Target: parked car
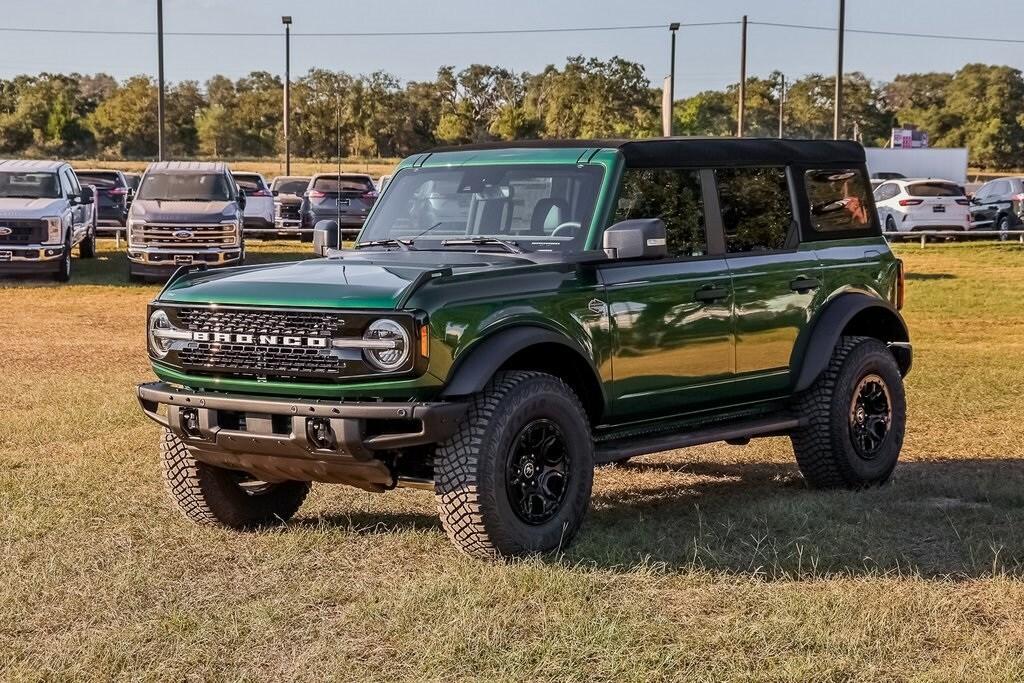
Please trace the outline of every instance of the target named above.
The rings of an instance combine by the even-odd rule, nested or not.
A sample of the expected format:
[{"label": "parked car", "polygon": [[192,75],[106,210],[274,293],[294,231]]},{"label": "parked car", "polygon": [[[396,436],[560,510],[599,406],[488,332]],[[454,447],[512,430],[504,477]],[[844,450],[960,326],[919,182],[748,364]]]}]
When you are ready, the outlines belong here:
[{"label": "parked car", "polygon": [[985,182],[974,194],[970,202],[970,211],[973,228],[981,230],[995,230],[1006,231],[1019,228],[1024,218],[1024,177],[1004,177]]},{"label": "parked car", "polygon": [[432,489],[444,528],[457,547],[476,557],[515,556],[566,548],[580,527],[589,505],[595,465],[718,440],[740,445],[755,437],[789,435],[804,479],[813,487],[860,489],[887,481],[897,464],[907,419],[903,379],[913,362],[908,330],[901,316],[903,271],[880,230],[868,184],[864,150],[855,142],[674,138],[620,142],[560,141],[508,142],[433,150],[403,161],[352,248],[321,258],[214,273],[185,271],[171,280],[148,309],[148,349],[157,380],[136,389],[144,413],[164,428],[159,448],[171,494],[183,513],[199,523],[244,528],[284,523],[297,513],[313,481],[346,484],[379,493],[403,486]]},{"label": "parked car", "polygon": [[123,176],[124,176],[129,187],[133,193],[137,192],[142,176],[141,174],[132,172],[123,172]]},{"label": "parked car", "polygon": [[[302,201],[300,209],[303,228],[313,228],[319,220],[335,220],[339,225],[343,236],[354,236],[361,228],[378,195],[377,190],[370,175],[346,173],[342,174],[315,174],[311,179]],[[311,242],[311,236],[304,235],[304,239]]]},{"label": "parked car", "polygon": [[969,202],[961,186],[951,181],[936,179],[898,179],[885,181],[873,193],[880,221],[887,232],[911,232],[923,230],[967,230],[971,228],[971,217],[968,208]]},{"label": "parked car", "polygon": [[80,257],[94,258],[96,247],[96,214],[94,208],[94,190],[88,186],[82,186],[68,163],[63,161],[0,160],[0,277],[15,274],[49,274],[57,281],[66,282],[71,277],[73,247],[78,246]]},{"label": "parked car", "polygon": [[97,230],[99,234],[107,233],[114,234],[118,229],[126,226],[127,215],[131,200],[134,193],[122,171],[102,169],[83,169],[75,171],[80,183],[90,185],[95,188],[97,219]]},{"label": "parked car", "polygon": [[227,165],[219,162],[171,162],[150,163],[143,177],[128,216],[128,246],[129,278],[165,278],[182,265],[202,264],[207,267],[241,265],[244,260],[243,213],[247,201],[244,193],[240,193]]},{"label": "parked car", "polygon": [[310,176],[278,176],[271,182],[271,191],[274,197],[275,211],[275,227],[279,228],[278,236],[288,236],[298,234],[296,231],[302,228],[301,207],[304,193],[309,186]]},{"label": "parked car", "polygon": [[244,211],[244,228],[271,229],[275,227],[274,214],[274,199],[269,188],[261,174],[252,172],[233,172],[232,174],[240,191],[244,192],[246,199],[246,203]]}]

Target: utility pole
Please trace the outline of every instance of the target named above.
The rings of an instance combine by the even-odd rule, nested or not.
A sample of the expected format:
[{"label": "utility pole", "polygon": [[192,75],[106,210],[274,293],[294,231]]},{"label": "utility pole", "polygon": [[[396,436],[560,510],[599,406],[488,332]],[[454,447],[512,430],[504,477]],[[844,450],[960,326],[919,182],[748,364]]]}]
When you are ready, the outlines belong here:
[{"label": "utility pole", "polygon": [[845,0],[839,0],[838,30],[837,49],[837,65],[835,83],[834,108],[833,137],[839,139],[842,119],[843,75],[844,38],[845,24]]},{"label": "utility pole", "polygon": [[281,20],[285,28],[285,68],[283,112],[283,124],[285,155],[285,175],[290,177],[290,59],[290,27],[292,23],[292,16],[282,16]]},{"label": "utility pole", "polygon": [[165,99],[164,64],[163,35],[163,19],[162,0],[157,0],[157,32],[158,56],[158,161],[164,161],[164,121]]},{"label": "utility pole", "polygon": [[680,22],[674,22],[669,25],[671,36],[670,65],[669,106],[669,136],[674,135],[674,106],[675,84],[676,62],[676,33],[680,26]]},{"label": "utility pole", "polygon": [[781,80],[780,79],[779,102],[778,127],[778,136],[780,139],[784,137],[784,112],[786,96],[786,78],[784,74],[780,74]]},{"label": "utility pole", "polygon": [[746,59],[747,39],[747,28],[748,24],[747,15],[743,15],[741,25],[740,75],[738,102],[737,137],[744,137],[745,104]]}]

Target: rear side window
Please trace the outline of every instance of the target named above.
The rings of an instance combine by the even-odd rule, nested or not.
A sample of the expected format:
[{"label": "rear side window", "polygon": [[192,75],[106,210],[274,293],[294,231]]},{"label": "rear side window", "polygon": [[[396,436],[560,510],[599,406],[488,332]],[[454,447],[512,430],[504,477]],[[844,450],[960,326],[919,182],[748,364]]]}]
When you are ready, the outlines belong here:
[{"label": "rear side window", "polygon": [[715,170],[727,253],[747,253],[779,250],[784,248],[793,222],[792,206],[785,169],[780,167],[755,167],[753,168],[719,169]]},{"label": "rear side window", "polygon": [[1010,182],[1004,180],[1002,181],[995,181],[985,196],[1001,196],[1010,194],[1011,190]]},{"label": "rear side window", "polygon": [[371,179],[367,177],[355,176],[326,176],[316,178],[313,184],[313,189],[325,192],[362,193],[376,190]]},{"label": "rear side window", "polygon": [[834,169],[832,170],[809,170],[805,172],[805,185],[810,210],[811,226],[815,232],[829,233],[870,230],[872,226],[870,203],[868,199],[868,181],[858,169]]},{"label": "rear side window", "polygon": [[666,225],[669,254],[676,257],[703,256],[707,253],[704,210],[699,173],[693,170],[645,168],[630,168],[625,170],[613,221],[617,222],[629,219],[660,218]]},{"label": "rear side window", "polygon": [[964,195],[962,189],[958,186],[951,183],[927,182],[923,183],[915,183],[908,186],[908,195],[916,197],[960,197]]}]

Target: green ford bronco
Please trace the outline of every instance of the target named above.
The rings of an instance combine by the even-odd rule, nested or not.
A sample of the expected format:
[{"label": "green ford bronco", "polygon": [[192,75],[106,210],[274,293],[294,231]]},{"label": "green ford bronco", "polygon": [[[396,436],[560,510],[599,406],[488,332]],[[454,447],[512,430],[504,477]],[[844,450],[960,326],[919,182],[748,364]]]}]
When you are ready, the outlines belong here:
[{"label": "green ford bronco", "polygon": [[884,483],[894,471],[905,431],[904,381],[913,361],[908,331],[901,317],[902,267],[881,235],[861,147],[853,142],[675,138],[638,141],[546,141],[435,149],[403,160],[351,248],[328,250],[324,259],[217,270],[180,269],[148,309],[148,349],[158,381],[137,387],[144,413],[164,427],[161,452],[169,489],[183,513],[198,522],[242,529],[285,521],[297,512],[313,482],[342,483],[377,492],[409,487],[433,489],[443,526],[458,548],[479,557],[515,556],[566,547],[582,525],[591,494],[594,466],[717,440],[740,445],[755,437],[789,435],[800,470],[810,486],[859,488]]}]

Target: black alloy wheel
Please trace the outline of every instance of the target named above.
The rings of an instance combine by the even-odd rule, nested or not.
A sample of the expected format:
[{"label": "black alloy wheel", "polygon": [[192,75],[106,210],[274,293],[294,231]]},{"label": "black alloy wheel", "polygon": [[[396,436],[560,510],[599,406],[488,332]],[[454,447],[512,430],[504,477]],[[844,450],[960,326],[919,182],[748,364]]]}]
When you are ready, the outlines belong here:
[{"label": "black alloy wheel", "polygon": [[867,460],[873,459],[882,447],[889,432],[893,415],[891,396],[884,380],[879,375],[871,373],[863,377],[854,392],[850,408],[850,437],[854,447],[860,457]]},{"label": "black alloy wheel", "polygon": [[508,455],[506,479],[506,489],[513,511],[520,520],[531,525],[543,524],[553,518],[559,511],[564,500],[571,473],[571,460],[564,435],[556,423],[547,419],[537,419],[524,426],[515,439]]}]

